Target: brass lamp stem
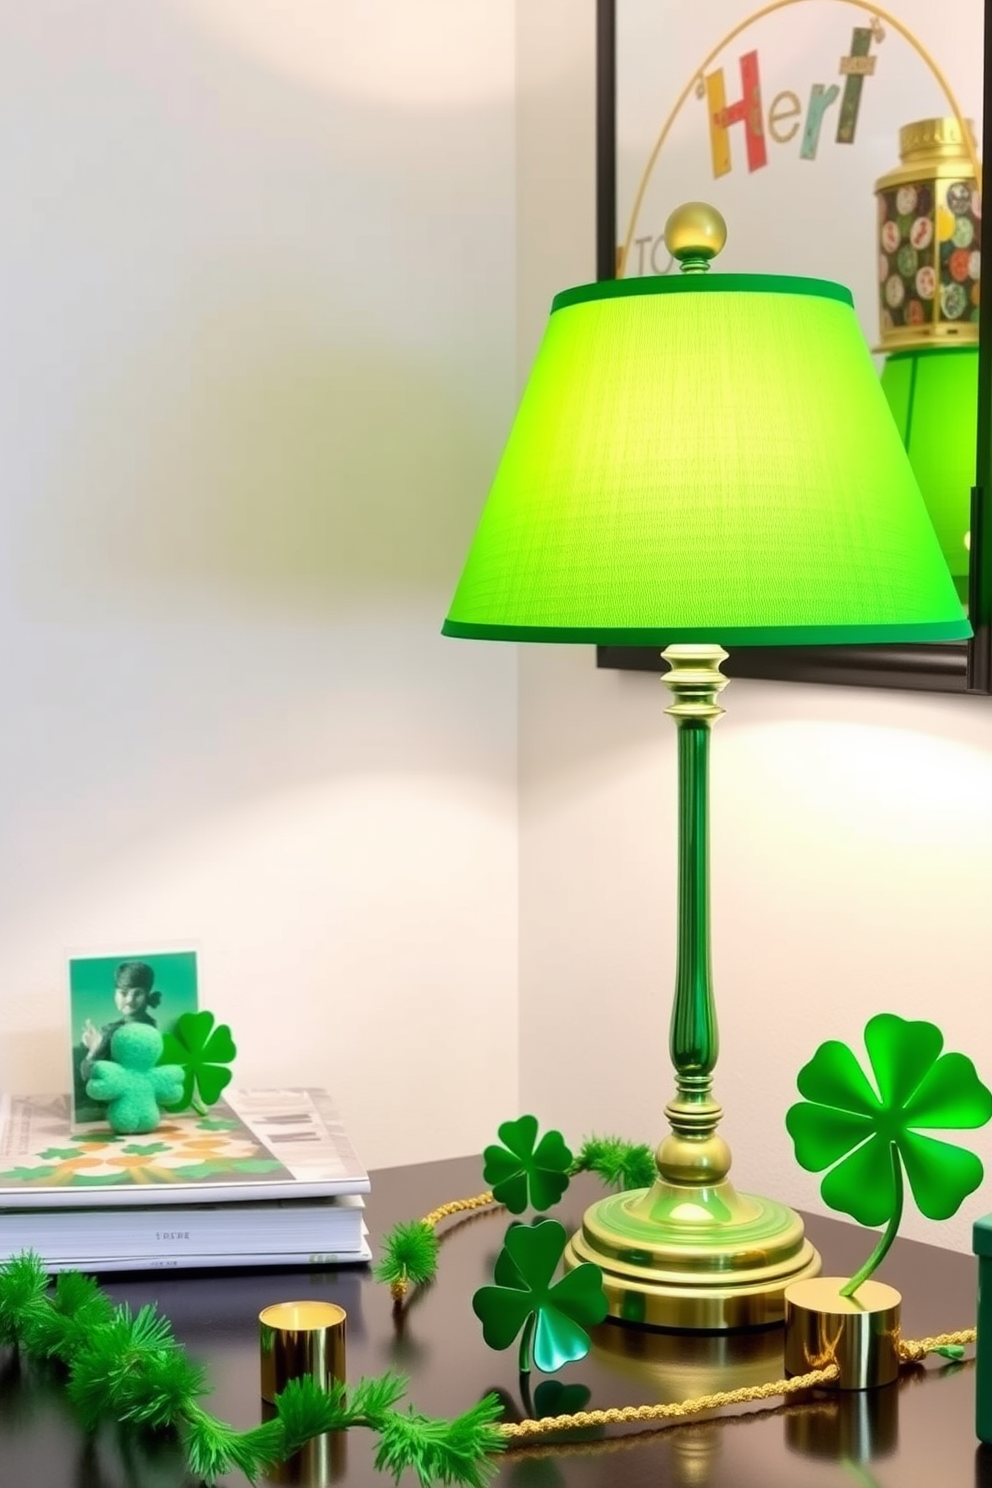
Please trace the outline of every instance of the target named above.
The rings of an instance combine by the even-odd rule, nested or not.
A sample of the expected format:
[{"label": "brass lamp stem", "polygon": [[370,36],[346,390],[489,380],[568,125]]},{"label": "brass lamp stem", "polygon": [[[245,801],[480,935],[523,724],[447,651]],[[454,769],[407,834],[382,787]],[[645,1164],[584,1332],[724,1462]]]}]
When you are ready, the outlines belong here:
[{"label": "brass lamp stem", "polygon": [[708,770],[711,725],[724,713],[717,700],[728,680],[719,669],[728,654],[716,644],[676,644],[661,653],[671,670],[662,678],[674,697],[666,712],[675,719],[678,731],[679,823],[678,840],[678,924],[676,982],[670,1029],[670,1051],[677,1093],[664,1109],[671,1128],[656,1152],[660,1180],[646,1195],[645,1209],[686,1213],[687,1202],[700,1221],[734,1214],[742,1218],[748,1208],[726,1180],[732,1162],[729,1147],[715,1131],[724,1112],[711,1093],[719,1043],[710,954],[709,887]]},{"label": "brass lamp stem", "polygon": [[709,908],[708,758],[711,725],[724,711],[715,700],[728,682],[718,668],[728,654],[718,646],[671,645],[662,655],[672,669],[663,679],[674,695],[667,713],[675,718],[678,730],[679,820],[678,925],[676,984],[670,1031],[670,1052],[676,1076],[676,1098],[665,1110],[674,1131],[680,1137],[706,1137],[714,1131],[722,1111],[709,1097],[719,1046],[710,957]]},{"label": "brass lamp stem", "polygon": [[765,1325],[782,1321],[786,1286],[819,1273],[820,1258],[804,1235],[800,1217],[774,1200],[737,1192],[729,1178],[732,1154],[717,1130],[723,1111],[711,1092],[719,1045],[710,958],[708,807],[708,763],[711,726],[724,712],[717,699],[728,682],[719,669],[727,655],[718,644],[670,645],[662,655],[671,667],[663,679],[673,695],[668,711],[678,729],[679,798],[678,929],[676,979],[669,1040],[676,1089],[665,1110],[671,1129],[656,1151],[657,1177],[651,1188],[613,1194],[590,1207],[564,1253],[567,1267],[591,1260],[601,1267],[612,1317],[635,1324],[678,1329],[720,1330]]}]

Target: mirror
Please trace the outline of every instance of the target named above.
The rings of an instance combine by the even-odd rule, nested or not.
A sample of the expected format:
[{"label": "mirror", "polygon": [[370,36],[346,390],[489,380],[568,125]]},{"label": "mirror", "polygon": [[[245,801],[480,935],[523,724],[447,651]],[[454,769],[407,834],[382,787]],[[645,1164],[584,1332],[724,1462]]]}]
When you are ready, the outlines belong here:
[{"label": "mirror", "polygon": [[[663,227],[670,210],[681,201],[703,198],[717,206],[729,223],[728,241],[718,267],[726,271],[800,274],[837,280],[853,289],[856,309],[975,637],[967,643],[736,649],[724,667],[728,676],[992,695],[992,523],[987,510],[992,487],[992,326],[981,298],[981,163],[986,153],[984,39],[991,0],[960,0],[947,12],[925,0],[893,0],[899,12],[848,0],[773,0],[756,9],[746,0],[713,0],[705,7],[667,5],[661,0],[597,0],[597,278],[677,271],[664,246]],[[601,646],[599,666],[662,671],[657,651]]]}]

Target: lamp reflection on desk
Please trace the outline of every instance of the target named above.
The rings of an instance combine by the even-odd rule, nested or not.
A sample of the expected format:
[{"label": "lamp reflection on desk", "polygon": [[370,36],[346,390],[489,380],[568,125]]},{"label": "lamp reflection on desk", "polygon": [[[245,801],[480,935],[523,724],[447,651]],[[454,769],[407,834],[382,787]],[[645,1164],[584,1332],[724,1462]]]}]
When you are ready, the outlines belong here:
[{"label": "lamp reflection on desk", "polygon": [[604,1371],[623,1381],[624,1389],[644,1395],[644,1403],[674,1403],[723,1391],[759,1385],[783,1375],[783,1339],[780,1331],[764,1329],[736,1332],[705,1333],[626,1329],[607,1322],[592,1330],[593,1345],[590,1356]]},{"label": "lamp reflection on desk", "polygon": [[785,1424],[785,1440],[788,1447],[803,1457],[813,1456],[834,1462],[843,1461],[863,1465],[890,1455],[898,1448],[901,1383],[896,1383],[865,1391],[834,1391],[824,1394],[806,1408],[788,1415]]}]

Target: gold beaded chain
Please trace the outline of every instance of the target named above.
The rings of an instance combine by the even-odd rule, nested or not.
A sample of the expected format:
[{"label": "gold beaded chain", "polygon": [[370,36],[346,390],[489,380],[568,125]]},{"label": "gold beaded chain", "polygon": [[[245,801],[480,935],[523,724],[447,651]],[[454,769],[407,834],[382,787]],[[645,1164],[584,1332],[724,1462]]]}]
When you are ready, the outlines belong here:
[{"label": "gold beaded chain", "polygon": [[[612,1425],[640,1424],[682,1420],[687,1417],[727,1406],[782,1397],[829,1384],[840,1374],[837,1365],[829,1365],[801,1375],[753,1386],[703,1395],[679,1402],[609,1408],[499,1424],[498,1430],[506,1439],[519,1441],[554,1432]],[[977,1329],[968,1328],[915,1340],[900,1340],[898,1346],[899,1358],[906,1363],[918,1362],[929,1354],[946,1347],[967,1345],[976,1341]],[[473,1197],[451,1201],[432,1210],[421,1222],[433,1229],[445,1219],[461,1213],[493,1205],[495,1201],[491,1190]]]}]

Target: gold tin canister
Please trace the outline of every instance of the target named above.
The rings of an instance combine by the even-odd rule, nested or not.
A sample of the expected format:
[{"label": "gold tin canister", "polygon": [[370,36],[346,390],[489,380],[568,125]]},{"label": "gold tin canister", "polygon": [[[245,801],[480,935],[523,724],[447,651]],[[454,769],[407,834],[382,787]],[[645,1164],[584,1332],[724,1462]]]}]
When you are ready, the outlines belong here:
[{"label": "gold tin canister", "polygon": [[861,1283],[854,1299],[840,1295],[846,1278],[820,1277],[794,1283],[785,1291],[785,1367],[788,1377],[836,1364],[840,1373],[832,1388],[844,1390],[860,1390],[891,1384],[898,1378],[900,1363],[899,1353],[901,1293],[872,1279]]},{"label": "gold tin canister", "polygon": [[976,177],[977,161],[972,122],[964,120],[967,136],[954,117],[921,120],[902,127],[899,134],[900,166],[877,180],[880,352],[945,344],[975,344],[978,336],[981,256],[981,195]]},{"label": "gold tin canister", "polygon": [[259,1313],[260,1333],[261,1396],[269,1404],[291,1379],[309,1377],[324,1389],[346,1379],[346,1311],[338,1305],[323,1301],[298,1301],[271,1305]]}]

